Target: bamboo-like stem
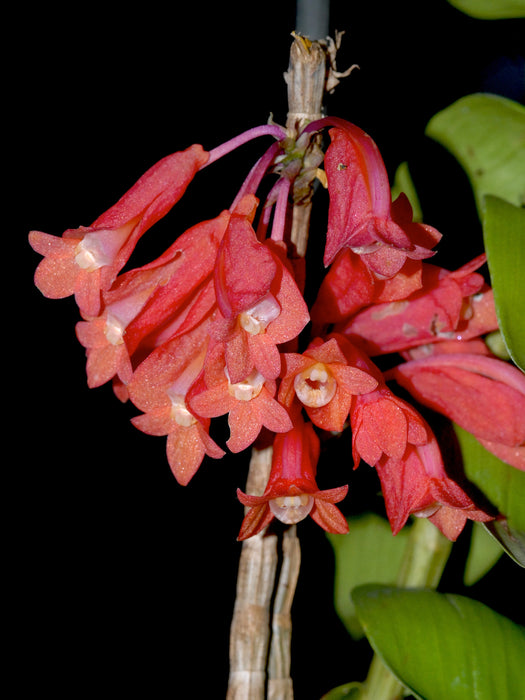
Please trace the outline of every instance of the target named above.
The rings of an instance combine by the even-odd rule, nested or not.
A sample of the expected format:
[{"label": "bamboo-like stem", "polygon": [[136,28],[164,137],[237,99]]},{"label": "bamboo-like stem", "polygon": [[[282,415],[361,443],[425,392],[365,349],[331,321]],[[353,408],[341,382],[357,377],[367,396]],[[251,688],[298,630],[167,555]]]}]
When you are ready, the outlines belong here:
[{"label": "bamboo-like stem", "polygon": [[[291,47],[289,67],[285,77],[288,88],[288,102],[289,108],[286,125],[287,131],[290,137],[295,139],[305,125],[310,122],[320,118],[322,114],[322,106],[326,83],[326,48],[318,41],[313,42],[297,34]],[[294,204],[292,212],[291,241],[295,245],[298,256],[305,256],[307,245],[312,203],[311,199],[313,190],[312,184],[314,176],[300,193],[294,191]],[[314,138],[310,148],[315,151],[317,144]]]},{"label": "bamboo-like stem", "polygon": [[[275,591],[275,578],[279,557],[277,549],[277,537],[264,531],[243,542],[240,558],[236,597],[230,635],[230,671],[227,700],[263,700],[266,691],[269,700],[293,700],[293,687],[290,675],[291,655],[291,609],[300,568],[300,545],[294,525],[285,532],[282,542],[282,553],[279,579]],[[296,35],[291,47],[289,68],[285,76],[288,87],[289,111],[286,124],[288,138],[295,139],[304,125],[310,121],[321,117],[321,106],[325,89],[326,71],[325,49],[319,42],[313,42]],[[298,255],[305,256],[311,210],[312,176],[301,182],[300,191],[293,191],[291,238]],[[267,482],[272,462],[272,447],[260,451],[254,448],[250,463],[246,493],[262,495]],[[270,634],[270,610],[273,601],[271,644],[268,656]],[[315,135],[311,139],[315,149]],[[308,166],[308,154],[304,160]]]},{"label": "bamboo-like stem", "polygon": [[283,559],[273,609],[271,646],[268,667],[268,700],[293,700],[293,686],[290,673],[291,665],[291,647],[292,625],[291,610],[300,569],[301,556],[300,543],[296,533],[296,526],[294,525],[284,533],[282,546],[283,552]]},{"label": "bamboo-like stem", "polygon": [[[272,633],[268,672],[268,700],[293,700],[293,685],[290,673],[291,661],[291,644],[292,628],[291,609],[299,575],[301,556],[300,545],[295,525],[285,532],[283,539],[281,569],[274,604],[272,623]],[[326,71],[325,49],[319,42],[311,42],[297,34],[291,47],[289,67],[285,77],[288,87],[288,99],[287,132],[291,138],[295,138],[307,122],[320,118],[325,87]],[[313,176],[311,181],[303,182],[299,193],[294,192],[292,214],[291,241],[300,257],[305,255],[307,246],[310,221]],[[315,154],[316,143],[312,145]],[[308,155],[304,155],[307,163]]]},{"label": "bamboo-like stem", "polygon": [[[236,598],[230,633],[230,668],[227,700],[264,700],[266,691],[266,669],[270,631],[270,609],[278,560],[277,549],[277,539],[276,535],[266,536],[264,531],[244,541],[242,545],[238,572]],[[263,493],[270,471],[272,456],[272,447],[261,450],[253,449],[250,464],[246,491],[259,496]]]},{"label": "bamboo-like stem", "polygon": [[[398,586],[403,587],[418,588],[422,587],[435,589],[438,585],[452,548],[452,543],[430,522],[424,518],[415,518],[411,527],[410,532],[396,582]],[[364,700],[401,700],[404,692],[404,687],[383,663],[379,656],[375,654],[372,660],[366,680],[360,698]]]}]

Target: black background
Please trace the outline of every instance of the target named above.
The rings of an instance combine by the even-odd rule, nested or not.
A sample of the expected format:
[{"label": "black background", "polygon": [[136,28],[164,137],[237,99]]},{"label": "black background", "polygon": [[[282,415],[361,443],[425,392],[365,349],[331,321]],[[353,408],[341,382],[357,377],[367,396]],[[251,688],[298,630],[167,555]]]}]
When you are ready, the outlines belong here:
[{"label": "black background", "polygon": [[[282,75],[286,70],[295,14],[295,2],[271,0],[264,3],[163,4],[151,2],[136,8],[92,4],[58,11],[52,4],[13,16],[5,30],[15,41],[4,60],[9,127],[4,132],[8,188],[6,241],[16,249],[4,259],[6,299],[4,334],[6,405],[10,415],[5,436],[8,484],[5,535],[10,587],[7,606],[14,622],[11,647],[20,666],[16,679],[21,689],[35,687],[69,699],[88,692],[124,696],[131,690],[146,698],[186,697],[180,690],[190,682],[198,697],[224,698],[228,669],[228,639],[240,545],[235,541],[243,513],[234,491],[245,484],[248,454],[206,462],[185,489],[176,483],[165,460],[165,439],[143,435],[128,422],[138,411],[117,401],[108,385],[92,391],[86,387],[83,350],[73,333],[78,314],[73,300],[47,301],[31,284],[39,257],[27,245],[27,231],[36,229],[60,235],[64,229],[90,224],[159,158],[197,142],[209,149],[270,117],[283,124],[286,117],[286,90]],[[370,133],[379,145],[390,175],[401,161],[408,160],[421,197],[426,221],[444,232],[439,263],[453,268],[480,251],[480,230],[468,183],[452,157],[423,135],[428,118],[463,95],[485,89],[523,101],[523,21],[472,20],[442,1],[385,3],[333,2],[330,30],[346,30],[337,67],[360,64],[327,101],[328,112],[349,119]],[[294,610],[294,677],[297,700],[314,700],[334,685],[363,677],[367,649],[350,642],[331,607],[333,562],[330,546],[318,527],[307,521],[299,526],[304,560]],[[200,174],[184,199],[136,250],[145,260],[163,251],[185,227],[227,208],[262,146],[253,143]],[[517,620],[522,571],[505,558],[484,582],[466,592]],[[332,468],[330,486],[351,482],[348,510],[359,510],[368,488],[375,492],[370,475],[351,474],[349,461]],[[453,568],[465,549],[460,539],[443,587],[462,592]],[[317,241],[325,233],[317,222]]]}]

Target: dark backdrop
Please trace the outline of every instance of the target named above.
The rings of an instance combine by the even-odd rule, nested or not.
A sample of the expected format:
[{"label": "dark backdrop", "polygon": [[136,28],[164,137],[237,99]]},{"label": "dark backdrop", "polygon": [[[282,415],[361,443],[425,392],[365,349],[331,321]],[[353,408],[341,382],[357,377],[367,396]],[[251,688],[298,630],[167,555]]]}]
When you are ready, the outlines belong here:
[{"label": "dark backdrop", "polygon": [[[60,235],[64,229],[88,225],[107,208],[157,159],[198,141],[207,149],[270,117],[283,124],[286,114],[285,72],[295,13],[295,2],[271,0],[264,3],[163,4],[151,2],[133,9],[94,4],[61,10],[49,5],[26,13],[18,11],[6,31],[16,40],[5,59],[9,128],[3,132],[10,161],[7,211],[12,220],[5,235],[15,246],[15,258],[4,265],[8,305],[4,334],[6,386],[14,387],[5,442],[16,447],[3,459],[15,485],[6,491],[8,569],[12,590],[7,606],[15,621],[11,644],[20,665],[19,687],[34,685],[59,697],[79,697],[82,693],[126,695],[132,690],[144,698],[187,697],[181,690],[188,681],[198,690],[194,697],[223,698],[227,679],[229,629],[240,545],[235,540],[243,513],[235,497],[236,487],[245,485],[247,454],[204,463],[191,484],[183,489],[174,481],[165,458],[165,439],[143,435],[128,422],[137,411],[118,402],[109,386],[87,390],[83,351],[73,334],[78,315],[73,300],[50,301],[32,287],[32,275],[40,257],[30,250],[25,237],[32,228]],[[470,255],[459,242],[469,237],[469,251],[478,250],[480,232],[468,183],[451,157],[422,134],[429,117],[464,94],[485,89],[522,100],[520,41],[523,22],[472,20],[443,2],[357,3],[333,1],[330,31],[346,30],[338,63],[340,70],[355,62],[360,66],[327,101],[328,111],[357,123],[376,139],[391,175],[402,160],[408,160],[420,191],[426,221],[444,232],[440,264],[463,263]],[[294,676],[298,700],[314,700],[336,684],[361,677],[364,649],[349,642],[331,607],[333,563],[330,547],[319,528],[306,521],[300,527],[304,562],[294,609]],[[161,252],[185,227],[228,206],[260,149],[251,145],[201,174],[186,197],[138,250],[146,257]],[[506,561],[483,585],[470,592],[512,616],[516,598],[499,595],[502,577],[511,582],[520,573]],[[351,479],[351,507],[360,508],[359,477],[350,473],[349,464],[341,467],[341,478]],[[325,232],[317,221],[317,240]],[[450,587],[460,585],[450,573]]]}]

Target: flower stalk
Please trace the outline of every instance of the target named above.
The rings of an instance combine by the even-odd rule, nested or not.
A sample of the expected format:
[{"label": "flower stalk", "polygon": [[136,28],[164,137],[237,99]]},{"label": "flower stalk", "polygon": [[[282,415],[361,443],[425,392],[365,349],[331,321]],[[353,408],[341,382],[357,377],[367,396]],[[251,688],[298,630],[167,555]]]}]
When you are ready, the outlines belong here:
[{"label": "flower stalk", "polygon": [[[266,666],[270,633],[270,608],[274,588],[278,557],[277,552],[277,535],[267,536],[262,532],[243,542],[239,564],[236,596],[230,634],[230,665],[227,700],[261,700],[265,698],[267,677]],[[272,447],[261,450],[253,449],[250,464],[247,486],[251,493],[262,493],[269,475],[272,453]]]},{"label": "flower stalk", "polygon": [[[230,636],[230,672],[227,700],[262,700],[267,692],[267,700],[293,700],[293,686],[290,674],[291,654],[291,609],[300,568],[300,543],[296,533],[296,528],[293,524],[284,534],[282,542],[282,556],[279,579],[275,580],[279,558],[276,535],[268,535],[266,529],[243,542],[240,558],[236,598]],[[308,121],[320,118],[325,85],[325,52],[321,44],[296,35],[291,46],[289,67],[285,77],[288,88],[287,136],[295,140],[300,130]],[[293,203],[290,239],[300,257],[306,255],[311,208],[312,179],[308,186],[308,195]],[[260,451],[253,448],[246,489],[247,493],[261,495],[268,481],[272,459],[272,446]],[[277,216],[280,228],[284,229],[290,187],[280,189],[288,196],[278,198]],[[270,607],[276,588],[270,636]],[[266,673],[266,655],[271,636],[271,642]]]}]

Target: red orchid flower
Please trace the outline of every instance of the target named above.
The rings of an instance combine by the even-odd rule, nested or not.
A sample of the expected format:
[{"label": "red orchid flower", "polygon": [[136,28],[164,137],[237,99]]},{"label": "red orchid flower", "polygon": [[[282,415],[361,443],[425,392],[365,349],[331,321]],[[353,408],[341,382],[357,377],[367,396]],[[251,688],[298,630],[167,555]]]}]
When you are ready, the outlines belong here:
[{"label": "red orchid flower", "polygon": [[354,465],[358,467],[361,458],[371,466],[376,466],[383,455],[399,459],[403,456],[408,445],[425,445],[429,438],[425,422],[417,411],[409,404],[395,395],[384,383],[372,392],[355,396],[350,412],[350,423],[352,431],[352,445]]},{"label": "red orchid flower", "polygon": [[256,370],[239,382],[230,381],[225,359],[224,347],[220,344],[211,345],[205,362],[203,373],[191,388],[188,397],[188,405],[195,414],[202,417],[210,418],[228,414],[228,422],[230,429],[230,436],[226,443],[231,452],[240,452],[252,444],[258,436],[263,426],[276,433],[287,432],[292,428],[292,423],[287,411],[273,398],[276,391],[276,381],[268,380]]},{"label": "red orchid flower", "polygon": [[127,387],[130,400],[145,413],[132,419],[132,423],[140,430],[150,435],[167,436],[167,458],[173,474],[180,484],[187,485],[201,464],[205,455],[220,459],[225,453],[209,436],[210,421],[194,414],[186,403],[186,396],[189,388],[202,370],[207,348],[209,319],[188,331],[174,337],[152,351],[136,369]]},{"label": "red orchid flower", "polygon": [[348,322],[336,327],[341,333],[358,343],[370,356],[403,351],[417,346],[455,338],[466,340],[497,329],[498,325],[492,291],[485,283],[482,275],[475,271],[486,261],[484,254],[454,272],[448,271],[427,263],[423,264],[423,285],[421,290],[415,292],[406,299],[388,303],[374,304],[356,314]]},{"label": "red orchid flower", "polygon": [[214,219],[197,224],[183,233],[167,251],[156,260],[140,268],[126,272],[119,276],[109,291],[102,294],[103,310],[101,315],[91,320],[79,322],[76,327],[78,339],[87,350],[88,360],[87,364],[88,384],[91,388],[99,386],[116,375],[124,384],[130,380],[132,371],[132,357],[142,340],[152,333],[168,327],[172,333],[175,318],[180,323],[191,307],[196,295],[207,278],[211,279],[218,246],[229,219],[229,214],[224,212]]},{"label": "red orchid flower", "polygon": [[208,161],[208,153],[199,145],[193,145],[184,151],[175,153],[162,159],[148,170],[117,203],[94,221],[91,226],[67,230],[59,237],[33,230],[29,235],[29,242],[35,251],[45,256],[37,268],[35,275],[35,284],[46,297],[53,298],[63,298],[73,294],[82,313],[88,316],[97,316],[100,312],[100,292],[109,289],[119,272],[128,260],[139,238],[155,223],[166,214],[181,197],[196,173]]},{"label": "red orchid flower", "polygon": [[362,257],[348,248],[343,248],[337,255],[322,281],[310,313],[314,328],[321,330],[330,324],[341,323],[371,304],[402,300],[422,288],[422,261],[407,259],[401,269],[392,278],[381,280],[375,277],[363,261]]},{"label": "red orchid flower", "polygon": [[276,379],[281,372],[281,360],[278,345],[296,338],[309,321],[308,309],[283,255],[283,243],[271,241],[259,242],[251,224],[257,200],[250,195],[243,198],[233,213],[218,252],[214,278],[218,308],[211,333],[214,339],[225,344],[225,356],[230,380],[234,383],[244,380],[255,369],[268,379]]},{"label": "red orchid flower", "polygon": [[384,375],[363,351],[352,343],[346,343],[344,347],[344,354],[349,365],[362,370],[377,381],[376,389],[353,396],[349,415],[352,434],[352,447],[354,468],[358,468],[361,458],[371,466],[375,466],[383,454],[392,457],[400,458],[404,453],[408,444],[419,445],[425,444],[429,438],[426,423],[419,413],[409,404],[395,395],[385,383]]},{"label": "red orchid flower", "polygon": [[371,137],[355,125],[340,119],[327,118],[318,122],[335,125],[330,131],[331,142],[326,152],[324,161],[330,200],[328,216],[328,227],[324,259],[325,265],[329,265],[342,248],[348,247],[361,256],[373,274],[380,278],[392,278],[403,266],[407,258],[418,260],[433,256],[431,248],[441,239],[441,234],[430,226],[412,222],[412,210],[404,194],[393,206],[387,172],[379,150]]},{"label": "red orchid flower", "polygon": [[394,535],[398,533],[406,523],[410,514],[420,517],[426,517],[450,540],[455,541],[463,529],[467,519],[484,522],[494,520],[494,515],[480,508],[460,486],[446,474],[441,453],[435,437],[428,428],[430,439],[423,445],[409,446],[402,458],[383,456],[376,465],[384,496],[387,515]]},{"label": "red orchid flower", "polygon": [[303,354],[291,353],[284,354],[284,375],[279,388],[279,401],[289,409],[297,398],[304,407],[312,423],[318,427],[328,431],[342,431],[349,412],[353,396],[374,390],[378,384],[377,379],[362,369],[350,365],[344,351],[350,345],[343,336],[334,335],[324,342],[320,339],[313,340]]},{"label": "red orchid flower", "polygon": [[319,490],[315,478],[320,449],[320,443],[311,423],[305,423],[299,411],[295,413],[293,427],[289,432],[275,436],[270,476],[264,492],[262,496],[247,495],[238,488],[237,495],[241,503],[248,508],[237,539],[244,540],[260,532],[275,518],[286,524],[293,524],[301,521],[309,515],[325,530],[333,533],[344,534],[348,532],[348,523],[334,503],[340,502],[347,495],[348,485],[327,490]]},{"label": "red orchid flower", "polygon": [[423,405],[427,406],[448,417],[460,426],[474,435],[480,443],[502,460],[521,470],[525,470],[525,375],[516,367],[499,359],[482,355],[463,353],[441,353],[437,355],[403,363],[390,371],[389,375],[405,388]]}]

